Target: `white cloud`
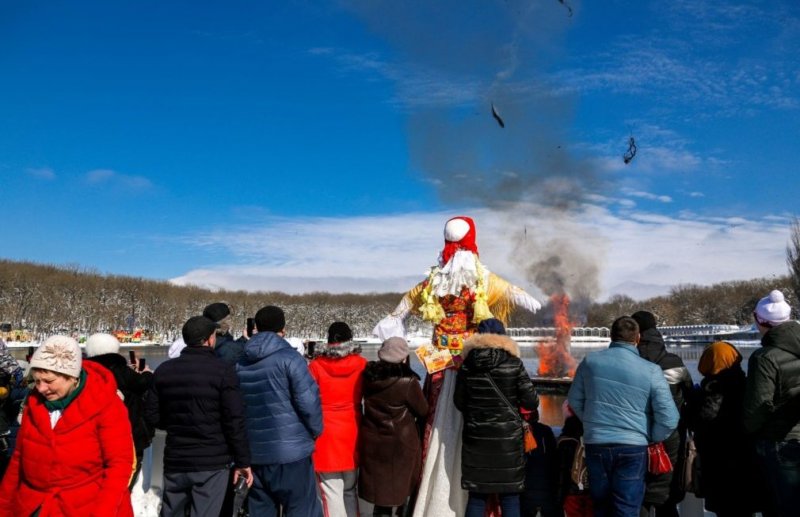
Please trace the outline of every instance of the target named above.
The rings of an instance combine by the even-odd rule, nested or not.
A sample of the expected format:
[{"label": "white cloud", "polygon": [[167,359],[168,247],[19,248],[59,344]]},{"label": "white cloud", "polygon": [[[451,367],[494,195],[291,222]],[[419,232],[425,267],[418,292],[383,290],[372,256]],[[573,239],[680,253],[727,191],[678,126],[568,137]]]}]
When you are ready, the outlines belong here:
[{"label": "white cloud", "polygon": [[88,183],[96,185],[104,184],[118,186],[129,189],[140,190],[149,189],[153,187],[153,183],[147,178],[143,176],[122,174],[113,170],[107,169],[96,169],[86,173],[85,178]]},{"label": "white cloud", "polygon": [[27,174],[35,178],[48,181],[56,179],[56,174],[51,168],[47,167],[41,168],[30,168],[26,170]]},{"label": "white cloud", "polygon": [[[481,258],[490,269],[539,296],[538,289],[526,275],[524,266],[556,242],[567,242],[578,252],[590,258],[600,271],[600,299],[623,292],[639,298],[666,293],[671,286],[688,283],[706,285],[718,282],[786,274],[784,251],[790,228],[783,222],[737,218],[674,217],[638,211],[619,215],[601,206],[589,205],[571,216],[530,206],[514,214],[478,209],[465,212],[476,219]],[[181,243],[231,257],[225,262],[186,272],[172,281],[177,284],[192,284],[215,288],[258,290],[278,290],[295,293],[323,290],[334,292],[362,292],[405,291],[424,278],[425,270],[435,263],[442,244],[442,228],[445,220],[456,214],[438,212],[340,218],[315,218],[271,219],[261,226],[221,227],[212,232],[185,236]],[[511,256],[526,239],[531,256]]]},{"label": "white cloud", "polygon": [[658,201],[665,203],[671,203],[673,199],[669,196],[665,195],[658,195],[647,192],[641,191],[637,191],[630,189],[623,189],[624,194],[629,196],[641,198],[649,200]]}]

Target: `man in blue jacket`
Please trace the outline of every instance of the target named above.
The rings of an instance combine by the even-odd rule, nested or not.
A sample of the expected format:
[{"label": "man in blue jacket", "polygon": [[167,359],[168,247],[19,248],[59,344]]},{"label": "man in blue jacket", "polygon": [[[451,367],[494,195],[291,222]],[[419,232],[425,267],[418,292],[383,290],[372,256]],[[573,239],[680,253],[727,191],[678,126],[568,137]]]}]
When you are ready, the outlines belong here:
[{"label": "man in blue jacket", "polygon": [[285,316],[280,307],[266,306],[257,312],[254,319],[257,332],[245,345],[243,357],[236,366],[246,404],[246,424],[250,443],[254,481],[248,499],[250,515],[276,517],[281,506],[285,515],[304,517],[322,517],[322,508],[318,495],[312,460],[315,440],[322,432],[322,413],[318,386],[311,376],[305,360],[284,338]]},{"label": "man in blue jacket", "polygon": [[662,371],[658,366],[640,357],[637,348],[640,337],[638,324],[630,317],[617,318],[611,329],[611,343],[608,349],[587,355],[578,368],[568,396],[569,404],[584,426],[584,439],[590,491],[594,504],[595,515],[638,516],[644,495],[647,464],[647,444],[665,440],[678,425],[679,415]]}]

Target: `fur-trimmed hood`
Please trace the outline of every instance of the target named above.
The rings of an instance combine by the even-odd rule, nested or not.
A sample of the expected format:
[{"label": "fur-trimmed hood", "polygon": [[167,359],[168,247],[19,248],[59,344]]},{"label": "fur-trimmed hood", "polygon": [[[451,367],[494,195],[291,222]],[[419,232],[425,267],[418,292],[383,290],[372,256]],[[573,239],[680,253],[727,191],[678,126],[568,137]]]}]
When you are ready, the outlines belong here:
[{"label": "fur-trimmed hood", "polygon": [[475,334],[464,342],[462,354],[465,359],[473,349],[479,349],[492,348],[501,349],[516,357],[520,358],[520,353],[519,348],[516,342],[506,335],[494,334]]},{"label": "fur-trimmed hood", "polygon": [[314,357],[344,358],[348,355],[361,353],[361,344],[354,341],[348,341],[346,342],[329,344],[327,343],[317,343],[314,353]]}]

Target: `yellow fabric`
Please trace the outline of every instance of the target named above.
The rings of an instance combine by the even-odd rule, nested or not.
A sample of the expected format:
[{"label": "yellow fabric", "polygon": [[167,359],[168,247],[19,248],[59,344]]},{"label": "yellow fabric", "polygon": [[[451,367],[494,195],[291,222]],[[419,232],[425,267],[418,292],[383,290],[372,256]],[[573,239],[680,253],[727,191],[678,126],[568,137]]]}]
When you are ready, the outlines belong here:
[{"label": "yellow fabric", "polygon": [[[506,325],[511,314],[515,307],[513,300],[510,295],[512,285],[502,278],[490,271],[486,295],[486,303],[491,314]],[[409,300],[413,312],[421,314],[423,305],[425,301],[422,296],[425,282],[420,282],[416,286],[406,293],[405,297]]]},{"label": "yellow fabric", "polygon": [[487,305],[492,314],[506,325],[511,314],[515,307],[514,301],[510,296],[511,284],[493,273],[489,273],[489,278],[487,292]]},{"label": "yellow fabric", "polygon": [[411,303],[412,312],[421,312],[420,308],[424,301],[421,296],[425,286],[425,282],[420,282],[404,296],[409,299]]},{"label": "yellow fabric", "polygon": [[473,305],[473,315],[472,322],[478,324],[483,320],[494,318],[494,316],[488,307],[487,296],[484,277],[485,271],[480,261],[476,259],[476,267],[478,274],[478,280],[475,292],[475,299]]},{"label": "yellow fabric", "polygon": [[730,343],[722,341],[718,341],[706,347],[701,356],[698,365],[698,371],[704,376],[715,375],[741,362],[742,357],[738,350]]}]

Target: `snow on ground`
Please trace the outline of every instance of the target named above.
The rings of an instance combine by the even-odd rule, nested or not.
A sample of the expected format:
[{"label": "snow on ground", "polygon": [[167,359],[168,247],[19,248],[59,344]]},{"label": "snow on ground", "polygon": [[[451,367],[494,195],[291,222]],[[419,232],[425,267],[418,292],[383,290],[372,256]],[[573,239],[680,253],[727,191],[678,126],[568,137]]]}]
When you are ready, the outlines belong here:
[{"label": "snow on ground", "polygon": [[140,475],[138,480],[131,494],[131,499],[135,517],[158,517],[161,505],[161,495],[160,490],[156,488],[152,488],[147,492],[143,492],[142,484],[144,476]]}]

